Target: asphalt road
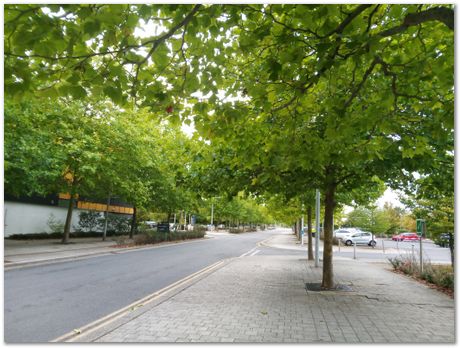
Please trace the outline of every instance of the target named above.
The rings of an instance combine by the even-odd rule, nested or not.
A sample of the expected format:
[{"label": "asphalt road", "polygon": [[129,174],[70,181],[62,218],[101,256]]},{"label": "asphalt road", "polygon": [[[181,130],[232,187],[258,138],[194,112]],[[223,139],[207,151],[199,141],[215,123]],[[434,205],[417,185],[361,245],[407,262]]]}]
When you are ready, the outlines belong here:
[{"label": "asphalt road", "polygon": [[25,343],[46,342],[109,314],[212,264],[226,258],[239,256],[253,249],[257,242],[267,239],[274,234],[277,230],[221,236],[187,243],[170,245],[157,248],[139,250],[115,255],[111,254],[81,260],[4,271],[4,335],[6,343]]}]

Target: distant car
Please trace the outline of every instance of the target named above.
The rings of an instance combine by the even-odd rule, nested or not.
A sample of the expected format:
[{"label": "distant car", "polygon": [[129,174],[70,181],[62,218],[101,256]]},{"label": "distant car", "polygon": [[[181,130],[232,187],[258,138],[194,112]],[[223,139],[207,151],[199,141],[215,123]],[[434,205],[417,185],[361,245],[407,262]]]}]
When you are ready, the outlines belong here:
[{"label": "distant car", "polygon": [[415,233],[403,233],[396,235],[392,236],[392,240],[395,241],[418,241],[419,239],[418,235]]},{"label": "distant car", "polygon": [[350,246],[354,244],[359,245],[368,245],[374,247],[378,243],[374,240],[373,236],[371,232],[365,232],[361,231],[361,232],[351,234],[347,236],[343,239],[345,245]]},{"label": "distant car", "polygon": [[157,222],[153,221],[144,221],[144,224],[151,228],[153,228],[157,227],[158,223],[157,225]]},{"label": "distant car", "polygon": [[450,234],[448,233],[442,233],[439,235],[434,239],[434,243],[442,247],[449,247],[450,245]]},{"label": "distant car", "polygon": [[356,233],[361,232],[360,230],[353,228],[348,229],[342,228],[343,229],[339,229],[335,230],[333,235],[337,238],[343,240],[350,235]]}]

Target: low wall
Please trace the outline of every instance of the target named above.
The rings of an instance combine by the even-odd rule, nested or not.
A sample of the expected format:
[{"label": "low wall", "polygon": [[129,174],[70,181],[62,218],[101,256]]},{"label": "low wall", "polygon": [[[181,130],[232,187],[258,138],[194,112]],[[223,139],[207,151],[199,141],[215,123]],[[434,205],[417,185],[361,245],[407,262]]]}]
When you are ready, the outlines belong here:
[{"label": "low wall", "polygon": [[[4,238],[14,234],[50,233],[51,231],[47,223],[52,213],[53,214],[56,222],[60,222],[65,223],[67,212],[67,208],[63,207],[48,206],[24,203],[4,201]],[[75,231],[79,221],[79,213],[87,210],[80,210],[76,208],[73,210],[71,232]]]}]

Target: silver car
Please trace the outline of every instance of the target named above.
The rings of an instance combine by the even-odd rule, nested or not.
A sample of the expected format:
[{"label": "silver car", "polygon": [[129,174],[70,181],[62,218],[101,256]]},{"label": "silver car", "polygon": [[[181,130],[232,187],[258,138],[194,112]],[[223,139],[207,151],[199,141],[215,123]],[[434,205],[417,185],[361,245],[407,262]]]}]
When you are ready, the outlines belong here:
[{"label": "silver car", "polygon": [[343,229],[338,229],[334,231],[333,235],[338,239],[344,240],[347,237],[352,234],[359,232],[362,232],[358,229],[352,228],[341,228]]},{"label": "silver car", "polygon": [[368,245],[372,247],[376,247],[376,242],[373,237],[373,234],[370,232],[362,232],[362,231],[357,233],[351,234],[343,238],[345,245],[350,246],[354,244],[359,245]]}]

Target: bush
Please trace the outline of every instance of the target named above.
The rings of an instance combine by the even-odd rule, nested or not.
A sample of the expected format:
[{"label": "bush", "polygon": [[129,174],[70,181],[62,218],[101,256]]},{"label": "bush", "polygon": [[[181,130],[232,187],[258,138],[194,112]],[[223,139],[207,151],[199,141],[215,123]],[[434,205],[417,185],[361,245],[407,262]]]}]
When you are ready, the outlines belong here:
[{"label": "bush", "polygon": [[163,242],[168,241],[175,241],[191,239],[203,238],[205,235],[205,231],[198,231],[176,232],[170,232],[168,233],[164,232],[150,231],[150,232],[138,234],[139,235],[134,236],[134,244],[137,245],[154,244]]},{"label": "bush", "polygon": [[[131,225],[131,218],[125,215],[113,214],[109,213],[107,225],[107,235],[119,235],[124,234],[129,232]],[[97,219],[100,231],[103,231],[105,224],[105,213]]]},{"label": "bush", "polygon": [[60,220],[56,220],[55,215],[51,213],[48,219],[47,224],[49,227],[53,235],[54,234],[61,234],[64,232],[64,228],[65,224],[61,221]]},{"label": "bush", "polygon": [[99,217],[100,219],[100,214],[99,212],[91,211],[87,211],[89,212],[82,211],[79,215],[79,224],[78,222],[79,228],[77,229],[81,232],[93,232],[97,230],[98,222]]},{"label": "bush", "polygon": [[129,238],[129,236],[123,235],[112,239],[118,244],[116,245],[129,245],[133,243],[133,241],[135,245],[135,240],[137,236],[134,236],[134,241]]},{"label": "bush", "polygon": [[194,225],[193,230],[193,231],[200,232],[204,232],[204,234],[207,230],[207,227],[203,225]]},{"label": "bush", "polygon": [[454,290],[454,283],[455,283],[453,270],[451,266],[437,265],[433,265],[427,261],[423,265],[423,272],[420,272],[420,266],[418,262],[411,257],[401,257],[388,258],[394,269],[402,272],[406,274],[426,281],[446,289]]},{"label": "bush", "polygon": [[229,233],[238,234],[243,232],[244,231],[238,228],[229,228]]},{"label": "bush", "polygon": [[141,245],[148,244],[152,243],[152,238],[147,234],[141,233],[143,234],[138,234],[134,236],[133,237],[133,243],[136,245]]}]

